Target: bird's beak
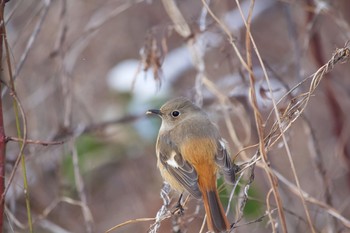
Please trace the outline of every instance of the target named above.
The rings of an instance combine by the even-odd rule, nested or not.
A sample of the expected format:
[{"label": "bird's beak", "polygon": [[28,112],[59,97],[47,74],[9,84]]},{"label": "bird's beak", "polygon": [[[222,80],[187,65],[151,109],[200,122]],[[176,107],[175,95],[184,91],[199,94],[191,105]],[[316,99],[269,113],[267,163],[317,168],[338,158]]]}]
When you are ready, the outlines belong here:
[{"label": "bird's beak", "polygon": [[150,109],[152,110],[148,110],[146,113],[147,115],[154,114],[159,115],[157,116],[162,116],[162,112],[160,110]]}]

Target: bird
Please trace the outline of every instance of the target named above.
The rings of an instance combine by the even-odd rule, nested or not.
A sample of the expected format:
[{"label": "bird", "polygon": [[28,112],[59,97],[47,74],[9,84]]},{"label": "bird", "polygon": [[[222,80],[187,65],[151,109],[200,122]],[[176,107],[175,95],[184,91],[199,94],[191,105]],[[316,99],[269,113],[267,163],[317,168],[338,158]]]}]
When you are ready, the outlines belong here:
[{"label": "bird", "polygon": [[226,148],[226,141],[220,136],[220,132],[216,126],[210,119],[205,111],[185,97],[180,97],[168,101],[159,109],[150,109],[145,113],[159,116],[162,120],[157,139],[156,145],[157,165],[164,180],[175,190],[181,193],[180,203],[182,194],[186,191],[196,199],[202,199],[207,217],[207,226],[209,231],[216,233],[228,232],[230,229],[230,225],[220,201],[216,183],[218,171],[222,173],[226,181],[232,185],[235,181],[235,176],[236,166],[233,162]]}]

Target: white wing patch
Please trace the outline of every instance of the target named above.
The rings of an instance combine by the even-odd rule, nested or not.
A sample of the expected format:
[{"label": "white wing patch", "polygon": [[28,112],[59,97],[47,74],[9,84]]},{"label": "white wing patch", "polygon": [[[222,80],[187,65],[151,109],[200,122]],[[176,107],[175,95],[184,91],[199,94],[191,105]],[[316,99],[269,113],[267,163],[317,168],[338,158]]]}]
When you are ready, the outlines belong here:
[{"label": "white wing patch", "polygon": [[179,166],[175,159],[176,153],[177,152],[173,151],[172,152],[169,159],[166,161],[167,164],[175,168],[178,168]]},{"label": "white wing patch", "polygon": [[226,141],[224,139],[220,139],[222,140],[219,140],[219,142],[222,148],[225,149],[226,149]]}]

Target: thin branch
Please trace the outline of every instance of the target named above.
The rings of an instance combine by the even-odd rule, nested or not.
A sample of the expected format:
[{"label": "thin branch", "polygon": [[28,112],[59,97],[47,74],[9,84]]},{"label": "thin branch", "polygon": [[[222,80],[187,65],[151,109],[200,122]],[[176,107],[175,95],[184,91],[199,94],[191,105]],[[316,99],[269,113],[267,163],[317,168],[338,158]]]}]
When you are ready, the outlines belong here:
[{"label": "thin branch", "polygon": [[[283,232],[287,233],[287,227],[281,198],[278,189],[278,185],[277,181],[272,173],[271,173],[269,165],[270,164],[269,160],[267,156],[267,151],[266,146],[264,140],[264,125],[261,114],[257,105],[257,99],[255,91],[255,77],[252,71],[251,51],[251,42],[259,57],[254,40],[250,32],[250,24],[251,14],[255,1],[253,0],[251,1],[251,5],[249,13],[248,20],[246,21],[243,14],[238,1],[236,0],[236,3],[247,30],[246,33],[246,40],[248,68],[249,73],[250,85],[250,99],[252,108],[254,112],[255,122],[257,129],[259,140],[259,151],[261,155],[264,166],[264,169],[268,177],[274,196],[276,202],[280,220],[281,222]],[[277,231],[276,230],[274,224],[271,225],[273,232]],[[269,89],[273,100],[272,90],[269,85]],[[266,76],[267,82],[268,82],[267,74]],[[264,70],[263,64],[261,64],[263,68]],[[272,218],[269,220],[272,221]]]},{"label": "thin branch", "polygon": [[50,53],[50,57],[53,57],[59,54],[63,55],[62,54],[64,42],[66,41],[66,35],[68,30],[67,17],[67,0],[61,0],[62,2],[62,6],[60,14],[60,21],[59,19],[60,24],[57,38],[58,38],[54,47],[54,50]]},{"label": "thin branch", "polygon": [[[5,189],[1,196],[0,203],[4,201],[6,195],[13,180],[19,164],[21,160],[25,146],[26,146],[27,134],[27,127],[26,118],[21,103],[15,94],[11,93],[12,99],[13,97],[21,113],[22,118],[23,132],[23,143],[21,143],[19,152],[12,171],[10,176],[8,179],[8,184]],[[27,191],[29,190],[24,190],[26,195],[29,195]],[[29,222],[32,222],[30,221],[32,220],[28,219]]]},{"label": "thin branch", "polygon": [[[3,115],[3,104],[2,106],[3,99],[1,95],[0,98],[0,193],[4,193],[5,191],[5,175],[6,153],[6,138],[4,126]],[[5,28],[4,19],[4,9],[5,5],[4,1],[1,1],[0,6],[0,21],[1,19],[0,26],[0,70],[4,69],[3,68],[2,66],[3,50],[3,45],[4,37],[1,35],[4,35]],[[4,199],[1,199],[0,204],[0,233],[2,233],[3,228],[4,204]],[[0,82],[0,91],[2,87],[2,82]]]},{"label": "thin branch", "polygon": [[[302,190],[301,193],[306,201],[310,203],[314,204],[326,210],[326,212],[343,223],[346,227],[350,228],[350,220],[346,218],[334,208],[310,196],[309,194]],[[274,170],[275,175],[277,176],[279,180],[285,184],[294,194],[300,196],[300,189],[283,176],[278,171]]]},{"label": "thin branch", "polygon": [[[60,141],[49,141],[35,140],[27,139],[25,142],[27,144],[36,144],[44,146],[55,145],[60,145],[65,143],[65,141],[64,140]],[[7,136],[5,138],[6,142],[12,141],[15,142],[24,142],[24,140],[25,139],[15,137]]]},{"label": "thin branch", "polygon": [[[39,224],[48,217],[49,214],[61,203],[66,203],[84,208],[85,204],[80,201],[78,201],[68,197],[61,197],[54,199],[42,212],[42,213],[37,216],[33,221],[33,223],[35,223],[39,222]],[[6,206],[6,214],[8,215],[12,222],[14,222],[16,226],[22,229],[24,229],[28,228],[28,224],[22,224]],[[58,232],[62,232],[66,233],[69,232],[56,225],[53,225],[56,226],[54,227],[61,230]],[[45,226],[49,223],[44,223]],[[91,213],[88,214],[92,215]]]},{"label": "thin branch", "polygon": [[167,183],[165,181],[161,190],[160,195],[163,201],[163,205],[162,206],[158,211],[155,218],[155,222],[151,225],[148,231],[148,233],[157,233],[160,227],[160,225],[163,220],[171,217],[171,211],[168,210],[171,200],[171,199],[169,196],[169,194],[171,190],[170,185]]},{"label": "thin branch", "polygon": [[71,143],[71,147],[74,172],[75,184],[76,184],[79,197],[83,205],[81,206],[82,208],[83,217],[84,217],[86,231],[89,233],[93,233],[93,218],[90,210],[87,203],[87,199],[85,191],[84,182],[80,171],[79,164],[78,154],[76,146],[73,140]]},{"label": "thin branch", "polygon": [[136,219],[128,220],[115,226],[114,226],[106,231],[105,233],[109,233],[121,227],[131,224],[141,222],[155,221],[157,219],[155,218],[140,218]]},{"label": "thin branch", "polygon": [[[50,205],[48,205],[38,217],[35,221],[37,221],[41,220],[45,218],[56,208],[58,204],[62,202],[65,203],[69,203],[67,204],[78,206],[84,208],[85,204],[85,203],[82,202],[68,197],[59,197],[51,202]],[[91,212],[88,212],[88,215],[92,216]],[[87,211],[89,211],[88,208]]]},{"label": "thin branch", "polygon": [[[312,127],[311,123],[307,117],[303,117],[302,119],[304,120],[305,126],[305,130],[307,134],[310,138],[310,143],[308,143],[309,150],[310,152],[310,156],[312,159],[316,168],[316,170],[319,176],[324,188],[324,195],[325,201],[329,206],[333,206],[332,200],[330,179],[327,175],[327,172],[324,163],[322,159],[322,152],[318,144],[315,133],[314,129]],[[330,218],[327,225],[331,232],[335,232],[336,230],[336,224],[333,218]]]},{"label": "thin branch", "polygon": [[[270,213],[270,212],[268,212],[263,215],[254,220],[252,220],[240,225],[235,225],[233,228],[233,229],[238,228],[240,228],[251,224],[256,223],[262,222],[265,217],[271,214]],[[277,209],[275,209],[271,211],[272,213],[275,210]]]},{"label": "thin branch", "polygon": [[[26,47],[15,69],[15,71],[13,75],[13,80],[16,80],[23,66],[27,58],[29,53],[32,49],[38,35],[46,18],[49,9],[51,4],[51,0],[43,0],[44,4],[44,6],[40,14],[39,19],[32,33],[27,42]],[[4,87],[1,93],[2,97],[7,94],[8,88]]]},{"label": "thin branch", "polygon": [[174,24],[174,28],[178,34],[179,33],[183,38],[186,38],[190,36],[191,34],[191,30],[189,26],[186,21],[181,12],[178,8],[175,2],[175,0],[162,0],[162,3],[167,13],[173,22]]},{"label": "thin branch", "polygon": [[[22,130],[23,130],[23,144],[21,141],[19,144],[21,149],[12,172],[11,176],[15,174],[19,161],[21,162],[22,173],[23,179],[23,191],[24,193],[26,206],[28,223],[29,228],[29,232],[33,233],[32,217],[30,201],[28,180],[27,177],[27,170],[25,158],[23,152],[24,148],[26,145],[25,141],[27,140],[27,125],[26,116],[23,108],[21,102],[16,94],[15,81],[13,74],[10,56],[10,51],[8,42],[7,37],[6,27],[3,27],[3,32],[5,36],[4,43],[6,51],[6,61],[8,70],[8,74],[10,79],[10,91],[11,89],[10,95],[13,99],[13,108],[15,116],[16,128],[18,137],[21,138],[22,136]],[[2,197],[1,201],[4,199],[7,191],[6,189]],[[22,125],[23,129],[21,127],[20,120],[20,116],[22,119]],[[10,181],[7,187],[7,189],[10,185]],[[4,18],[1,19],[4,21]],[[10,177],[10,179],[14,177]]]}]

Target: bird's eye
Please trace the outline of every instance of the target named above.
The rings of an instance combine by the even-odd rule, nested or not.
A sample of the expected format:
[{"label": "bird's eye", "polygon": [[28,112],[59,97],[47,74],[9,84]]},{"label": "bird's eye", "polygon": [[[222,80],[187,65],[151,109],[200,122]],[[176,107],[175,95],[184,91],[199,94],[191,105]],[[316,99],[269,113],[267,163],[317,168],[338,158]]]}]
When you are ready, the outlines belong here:
[{"label": "bird's eye", "polygon": [[176,110],[174,111],[170,114],[174,117],[178,117],[180,114],[180,112]]}]

